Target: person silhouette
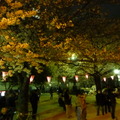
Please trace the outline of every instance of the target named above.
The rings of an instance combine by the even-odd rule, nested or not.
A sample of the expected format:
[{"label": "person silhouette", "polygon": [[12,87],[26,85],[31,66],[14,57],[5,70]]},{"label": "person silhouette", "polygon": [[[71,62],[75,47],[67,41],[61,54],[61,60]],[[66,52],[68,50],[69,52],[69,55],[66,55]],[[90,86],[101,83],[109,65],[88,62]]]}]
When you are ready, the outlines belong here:
[{"label": "person silhouette", "polygon": [[39,97],[36,90],[32,90],[30,94],[30,101],[32,108],[32,116],[33,120],[36,120],[36,116],[37,110],[38,105]]}]

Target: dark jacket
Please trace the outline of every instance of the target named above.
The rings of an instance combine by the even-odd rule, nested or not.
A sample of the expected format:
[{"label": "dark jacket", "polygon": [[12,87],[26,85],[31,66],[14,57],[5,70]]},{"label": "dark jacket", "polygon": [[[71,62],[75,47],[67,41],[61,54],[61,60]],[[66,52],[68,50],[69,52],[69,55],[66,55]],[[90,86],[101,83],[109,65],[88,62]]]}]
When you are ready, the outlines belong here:
[{"label": "dark jacket", "polygon": [[35,92],[37,91],[32,91],[30,95],[30,100],[31,104],[37,104],[39,100],[39,97],[37,93]]},{"label": "dark jacket", "polygon": [[68,96],[70,95],[66,92],[64,95],[64,101],[66,105],[71,105],[71,96]]},{"label": "dark jacket", "polygon": [[108,94],[108,100],[110,103],[111,104],[116,104],[116,99],[117,95],[116,94],[111,92],[111,93]]},{"label": "dark jacket", "polygon": [[96,104],[99,105],[103,106],[105,103],[105,95],[102,93],[97,93],[96,96]]}]

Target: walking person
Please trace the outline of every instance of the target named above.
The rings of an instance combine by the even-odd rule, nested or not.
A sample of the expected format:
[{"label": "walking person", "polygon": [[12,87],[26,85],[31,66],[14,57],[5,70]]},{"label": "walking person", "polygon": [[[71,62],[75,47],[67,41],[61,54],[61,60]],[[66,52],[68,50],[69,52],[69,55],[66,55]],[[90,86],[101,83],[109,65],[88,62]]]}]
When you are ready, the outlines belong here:
[{"label": "walking person", "polygon": [[82,120],[82,105],[80,104],[82,104],[81,100],[80,96],[81,97],[79,93],[76,94],[76,99],[75,104],[76,102],[76,109],[75,107],[76,111],[77,120]]},{"label": "walking person", "polygon": [[63,110],[66,111],[65,104],[64,100],[63,95],[64,94],[60,93],[58,99],[59,106],[63,107]]},{"label": "walking person", "polygon": [[80,98],[81,98],[82,104],[82,120],[88,120],[86,119],[87,115],[87,110],[86,97],[85,93],[83,93]]},{"label": "walking person", "polygon": [[115,117],[116,104],[116,100],[117,94],[115,94],[114,90],[109,90],[108,93],[108,97],[110,104],[110,108],[111,116],[113,120],[117,120],[116,115]]},{"label": "walking person", "polygon": [[66,113],[67,118],[73,117],[71,115],[71,106],[72,108],[71,99],[72,98],[69,94],[69,90],[65,90],[64,95],[64,100]]},{"label": "walking person", "polygon": [[54,88],[50,87],[50,99],[53,99],[53,89]]},{"label": "walking person", "polygon": [[36,90],[32,90],[30,94],[30,101],[32,108],[32,116],[33,120],[36,120],[36,116],[37,110],[38,105],[39,97]]},{"label": "walking person", "polygon": [[87,108],[86,102],[85,98],[86,100],[86,95],[83,93],[79,94],[81,93],[77,93],[76,96],[76,110],[77,120],[88,120],[86,119],[87,113]]},{"label": "walking person", "polygon": [[105,101],[105,97],[101,91],[99,90],[98,90],[96,95],[96,99],[97,109],[97,117],[100,113],[100,109],[102,111],[102,115],[104,115],[104,109]]},{"label": "walking person", "polygon": [[105,103],[104,107],[106,115],[109,111],[110,113],[110,104],[111,104],[108,98],[108,91],[104,91],[103,94],[105,99]]}]

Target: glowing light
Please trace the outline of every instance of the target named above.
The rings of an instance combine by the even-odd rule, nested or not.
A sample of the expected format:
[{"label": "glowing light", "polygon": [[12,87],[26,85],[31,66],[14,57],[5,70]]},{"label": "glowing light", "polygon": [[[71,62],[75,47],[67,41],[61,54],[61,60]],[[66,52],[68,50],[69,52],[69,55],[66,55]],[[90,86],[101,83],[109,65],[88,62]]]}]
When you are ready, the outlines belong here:
[{"label": "glowing light", "polygon": [[47,76],[47,80],[49,84],[51,81],[51,76]]},{"label": "glowing light", "polygon": [[120,72],[120,70],[116,69],[114,71],[115,74],[119,74]]},{"label": "glowing light", "polygon": [[66,82],[66,78],[67,77],[63,76],[62,77],[63,82]]},{"label": "glowing light", "polygon": [[118,75],[119,80],[120,79],[120,75]]},{"label": "glowing light", "polygon": [[75,60],[77,57],[74,53],[73,55],[72,53],[71,60]]},{"label": "glowing light", "polygon": [[78,83],[79,78],[78,75],[75,75],[75,79]]},{"label": "glowing light", "polygon": [[30,79],[30,83],[32,83],[34,79],[35,76],[33,75],[31,75]]},{"label": "glowing light", "polygon": [[120,75],[118,75],[118,81],[120,81]]},{"label": "glowing light", "polygon": [[105,77],[103,79],[106,83],[106,77]]},{"label": "glowing light", "polygon": [[1,92],[1,96],[5,96],[6,91],[1,91],[0,94]]},{"label": "glowing light", "polygon": [[85,76],[88,80],[89,76],[87,73]]},{"label": "glowing light", "polygon": [[112,81],[114,78],[114,76],[111,76]]}]

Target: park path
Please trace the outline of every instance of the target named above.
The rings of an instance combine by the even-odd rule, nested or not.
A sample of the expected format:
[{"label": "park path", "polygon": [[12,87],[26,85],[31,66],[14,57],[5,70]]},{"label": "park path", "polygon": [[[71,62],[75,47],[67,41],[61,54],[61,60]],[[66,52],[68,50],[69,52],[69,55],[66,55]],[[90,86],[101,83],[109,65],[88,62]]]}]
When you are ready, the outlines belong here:
[{"label": "park path", "polygon": [[[72,117],[68,119],[69,118],[66,118],[65,112],[63,110],[58,104],[57,101],[57,96],[52,99],[54,100],[50,100],[49,98],[49,95],[44,97],[47,97],[42,99],[41,97],[41,102],[39,104],[39,118],[38,116],[37,120],[77,120],[76,117],[75,112],[75,108],[74,104],[73,104],[71,112]],[[96,107],[94,99],[91,100],[89,99],[94,97],[95,96],[88,96],[89,98],[88,102],[87,103],[87,120],[112,120],[111,115],[112,114],[108,113],[104,115],[102,115],[96,116]],[[116,113],[117,119],[118,120],[120,120],[120,99],[117,99]],[[74,99],[73,100],[74,102]]]}]

